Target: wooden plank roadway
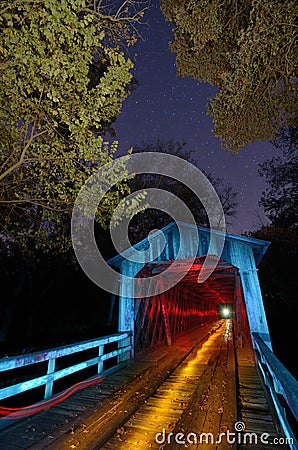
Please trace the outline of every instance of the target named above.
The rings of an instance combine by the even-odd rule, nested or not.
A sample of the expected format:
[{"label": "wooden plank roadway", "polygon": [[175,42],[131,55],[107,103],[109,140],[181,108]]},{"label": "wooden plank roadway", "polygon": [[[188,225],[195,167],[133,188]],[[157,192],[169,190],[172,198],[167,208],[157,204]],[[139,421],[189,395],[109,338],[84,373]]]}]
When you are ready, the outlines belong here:
[{"label": "wooden plank roadway", "polygon": [[[202,432],[211,433],[215,436],[215,440],[222,426],[226,426],[237,421],[236,401],[233,402],[232,408],[228,404],[229,414],[225,418],[225,425],[221,424],[226,401],[225,396],[227,377],[227,363],[229,351],[233,353],[233,347],[228,345],[232,339],[230,326],[232,322],[226,321],[223,326],[206,341],[203,346],[185,360],[149,400],[121,430],[107,443],[102,448],[106,450],[119,449],[159,448],[165,444],[165,448],[181,448],[185,443],[189,445],[194,442],[194,435],[199,436]],[[236,400],[236,388],[234,383],[232,388]],[[181,432],[181,437],[177,443],[175,438]],[[209,448],[205,441],[204,448]],[[214,444],[209,447],[214,449]],[[232,370],[235,371],[235,364]]]},{"label": "wooden plank roadway", "polygon": [[[229,430],[234,432],[235,421],[243,421],[246,431],[266,432],[276,436],[282,436],[275,417],[271,410],[272,406],[259,377],[251,348],[238,349],[235,355],[233,341],[232,324],[230,320],[223,320],[179,338],[171,347],[161,347],[149,353],[139,361],[119,372],[109,376],[100,384],[77,393],[62,403],[48,410],[14,424],[0,431],[0,450],[22,449],[47,450],[78,448],[82,450],[93,450],[97,449],[112,450],[117,449],[180,448],[184,447],[172,438],[179,433],[193,441],[196,437],[198,444],[186,443],[188,447],[201,448],[237,449],[237,444],[228,444],[223,437],[220,444],[212,444],[211,435],[215,438]],[[209,432],[209,442],[199,440],[203,432],[205,440]],[[287,446],[274,445],[274,449],[287,449]],[[263,447],[253,445],[254,449]],[[251,448],[247,445],[240,448]],[[169,433],[173,434],[169,440]],[[165,435],[165,442],[161,442]]]},{"label": "wooden plank roadway", "polygon": [[[279,449],[287,449],[290,447],[285,444],[273,444],[273,439],[277,438],[283,440],[285,439],[283,432],[274,408],[272,400],[254,363],[254,358],[252,349],[249,345],[245,347],[237,350],[237,366],[239,393],[239,417],[241,421],[245,426],[244,433],[254,433],[251,437],[253,444],[257,439],[257,445],[251,445],[248,440],[246,443],[242,442],[242,448],[247,449],[252,448],[260,450]],[[267,432],[270,436],[266,439],[269,443],[262,443],[261,435]]]}]

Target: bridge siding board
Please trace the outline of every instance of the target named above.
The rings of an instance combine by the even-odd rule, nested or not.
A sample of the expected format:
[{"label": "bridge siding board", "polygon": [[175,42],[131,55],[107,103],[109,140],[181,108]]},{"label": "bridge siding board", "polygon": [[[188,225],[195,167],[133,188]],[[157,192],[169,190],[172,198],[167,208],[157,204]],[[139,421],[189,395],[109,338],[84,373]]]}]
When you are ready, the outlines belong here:
[{"label": "bridge siding board", "polygon": [[[131,340],[132,348],[131,353],[132,359],[134,354],[134,300],[133,283],[120,283],[119,308],[119,315],[118,330],[127,331],[131,331],[132,335]],[[128,261],[123,261],[121,265],[121,273],[129,277],[134,277],[137,273],[142,265],[135,263],[133,265]],[[119,342],[119,347],[123,347],[127,345],[129,341],[127,339]],[[127,353],[118,357],[118,362],[124,361],[127,357]]]},{"label": "bridge siding board", "polygon": [[232,240],[230,243],[230,249],[229,262],[239,268],[247,314],[251,332],[256,331],[263,333],[266,338],[266,342],[270,345],[269,333],[265,311],[258,277],[256,263],[254,256],[252,247]]}]

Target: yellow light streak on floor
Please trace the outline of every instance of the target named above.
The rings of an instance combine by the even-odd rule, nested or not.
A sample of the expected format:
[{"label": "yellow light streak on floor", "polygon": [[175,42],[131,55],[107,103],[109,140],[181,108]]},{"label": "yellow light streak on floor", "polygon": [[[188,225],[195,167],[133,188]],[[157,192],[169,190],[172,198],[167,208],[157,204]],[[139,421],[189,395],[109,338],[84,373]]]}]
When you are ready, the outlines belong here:
[{"label": "yellow light streak on floor", "polygon": [[126,425],[118,433],[119,443],[113,439],[113,448],[122,449],[126,449],[161,448],[155,441],[156,433],[160,432],[165,429],[169,432],[173,429],[183,410],[186,406],[191,397],[212,354],[215,350],[219,350],[222,340],[230,331],[230,326],[229,321],[225,321],[203,344],[201,348],[189,355],[186,359],[160,387],[157,391]]}]

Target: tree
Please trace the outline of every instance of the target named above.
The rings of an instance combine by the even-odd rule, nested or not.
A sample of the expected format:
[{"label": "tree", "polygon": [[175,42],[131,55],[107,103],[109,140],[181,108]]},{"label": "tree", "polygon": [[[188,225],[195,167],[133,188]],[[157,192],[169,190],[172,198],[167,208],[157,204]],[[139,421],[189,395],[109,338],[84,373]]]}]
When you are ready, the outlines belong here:
[{"label": "tree", "polygon": [[296,69],[297,47],[297,9],[295,0],[284,1],[276,0],[199,0],[178,1],[172,0],[161,0],[161,9],[166,19],[173,24],[174,41],[170,43],[170,49],[176,53],[177,73],[182,76],[190,76],[202,82],[207,82],[218,88],[218,94],[208,102],[207,112],[213,117],[215,135],[220,137],[223,147],[236,153],[247,144],[260,140],[274,139],[278,130],[294,123],[297,104],[297,78]]},{"label": "tree", "polygon": [[275,147],[281,154],[270,159],[261,164],[259,171],[260,176],[265,177],[268,186],[262,194],[259,204],[263,207],[265,212],[273,225],[287,229],[298,230],[298,213],[297,209],[298,201],[298,182],[297,178],[298,166],[298,128],[287,127],[279,132],[279,139],[274,142]]},{"label": "tree", "polygon": [[[121,49],[121,45],[131,46],[136,40],[136,27],[144,13],[145,3],[131,0],[111,2],[107,1],[71,0],[64,2],[57,0],[14,1],[4,0],[1,4],[0,25],[2,36],[0,48],[1,58],[0,115],[1,119],[0,184],[0,200],[1,206],[0,221],[6,241],[12,240],[27,241],[31,237],[35,245],[61,246],[65,241],[70,212],[78,191],[86,179],[99,167],[112,159],[117,147],[116,141],[110,146],[103,142],[103,135],[121,111],[122,103],[132,90],[134,83],[131,71],[133,64]],[[104,226],[120,196],[128,187],[123,182],[115,191],[110,192],[105,203],[100,206],[98,213],[99,222]]]},{"label": "tree", "polygon": [[[131,191],[137,191],[141,189],[151,188],[155,188],[168,191],[181,199],[191,211],[197,224],[204,226],[209,226],[207,215],[202,204],[193,191],[183,184],[173,178],[166,177],[161,175],[146,174],[136,176],[128,182]],[[151,208],[140,212],[133,217],[129,230],[131,244],[133,244],[146,237],[152,229],[161,228],[174,219],[161,210]],[[186,148],[186,142],[178,142],[171,140],[165,140],[158,139],[150,141],[144,142],[134,147],[134,152],[158,152],[167,153],[184,159],[196,166],[196,161],[193,159],[192,152]],[[229,183],[224,182],[221,178],[212,176],[208,172],[202,171],[212,184],[218,195],[221,201],[226,220],[234,217],[237,211],[237,194]],[[176,204],[175,199],[170,205],[169,201],[166,206],[173,212],[175,212]],[[220,223],[222,218],[220,216],[217,223]],[[175,174],[175,170],[173,170],[173,175]],[[155,161],[152,161],[153,166]]]}]

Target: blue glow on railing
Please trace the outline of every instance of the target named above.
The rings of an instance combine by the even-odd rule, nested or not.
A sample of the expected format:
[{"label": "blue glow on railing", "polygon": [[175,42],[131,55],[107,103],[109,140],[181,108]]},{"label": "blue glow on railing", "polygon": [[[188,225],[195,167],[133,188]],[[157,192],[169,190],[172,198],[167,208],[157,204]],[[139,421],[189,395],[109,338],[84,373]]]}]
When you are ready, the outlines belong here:
[{"label": "blue glow on railing", "polygon": [[264,380],[270,391],[272,399],[285,434],[287,438],[291,438],[293,440],[293,444],[289,444],[291,449],[297,450],[298,444],[294,434],[288,422],[285,411],[278,398],[277,394],[281,394],[296,420],[298,422],[298,382],[286,368],[278,359],[263,340],[259,333],[252,333],[254,345],[257,351],[257,356],[258,364],[262,373]]},{"label": "blue glow on railing", "polygon": [[[0,372],[4,372],[15,369],[43,362],[48,362],[48,369],[46,375],[40,376],[0,389],[0,400],[13,396],[40,386],[45,385],[45,398],[51,397],[52,393],[53,382],[64,377],[95,365],[99,366],[98,367],[97,373],[102,373],[103,362],[114,357],[121,356],[121,362],[130,360],[131,346],[130,340],[131,332],[121,332],[113,335],[76,343],[56,348],[34,352],[33,353],[4,358],[0,359]],[[87,350],[99,347],[98,356],[56,371],[55,364],[56,359]],[[104,345],[109,343],[118,342],[119,348],[104,354]],[[123,340],[129,340],[128,345],[122,345]]]}]

